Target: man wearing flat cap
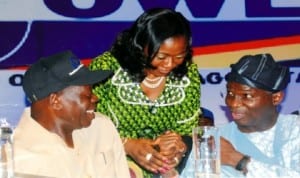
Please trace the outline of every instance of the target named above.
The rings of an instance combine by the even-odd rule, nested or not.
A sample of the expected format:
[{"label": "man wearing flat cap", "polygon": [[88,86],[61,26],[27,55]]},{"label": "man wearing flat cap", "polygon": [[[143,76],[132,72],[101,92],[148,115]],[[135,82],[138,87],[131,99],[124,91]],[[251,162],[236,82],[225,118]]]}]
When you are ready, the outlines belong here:
[{"label": "man wearing flat cap", "polygon": [[91,71],[81,63],[79,59],[70,51],[64,51],[47,57],[43,57],[26,70],[23,80],[23,88],[27,97],[31,102],[31,106],[25,109],[14,134],[14,139],[15,173],[21,177],[25,174],[34,175],[38,177],[75,178],[81,178],[85,177],[96,178],[107,178],[130,177],[125,155],[119,134],[110,119],[99,113],[94,112],[98,99],[92,92],[92,85],[102,81],[109,77],[113,73],[110,71]]},{"label": "man wearing flat cap", "polygon": [[259,54],[257,55],[248,55],[244,56],[236,63],[231,65],[231,70],[225,77],[227,84],[227,93],[225,101],[232,116],[233,121],[221,129],[221,150],[222,178],[229,177],[277,178],[282,177],[300,177],[300,118],[294,115],[283,115],[278,112],[278,108],[284,97],[284,92],[290,80],[290,76],[289,69],[276,63],[270,54]]}]

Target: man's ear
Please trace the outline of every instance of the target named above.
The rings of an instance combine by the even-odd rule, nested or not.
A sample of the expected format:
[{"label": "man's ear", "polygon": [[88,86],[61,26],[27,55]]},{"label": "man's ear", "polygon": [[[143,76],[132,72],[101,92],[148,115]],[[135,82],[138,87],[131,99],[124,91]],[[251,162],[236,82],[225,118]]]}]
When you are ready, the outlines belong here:
[{"label": "man's ear", "polygon": [[284,92],[282,91],[277,92],[272,94],[272,99],[273,105],[277,106],[278,105],[283,101],[284,96]]},{"label": "man's ear", "polygon": [[58,110],[62,108],[62,104],[61,106],[59,95],[56,93],[51,93],[49,97],[50,106],[53,108]]}]

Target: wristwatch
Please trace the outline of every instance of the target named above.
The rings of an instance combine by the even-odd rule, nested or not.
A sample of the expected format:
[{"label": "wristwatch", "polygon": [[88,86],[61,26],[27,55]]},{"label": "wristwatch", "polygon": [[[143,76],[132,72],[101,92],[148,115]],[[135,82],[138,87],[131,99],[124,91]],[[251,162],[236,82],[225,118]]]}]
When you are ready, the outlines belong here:
[{"label": "wristwatch", "polygon": [[246,155],[245,154],[242,158],[237,164],[235,168],[236,170],[240,171],[245,175],[246,175],[248,171],[247,169],[247,165],[250,161],[250,156]]}]

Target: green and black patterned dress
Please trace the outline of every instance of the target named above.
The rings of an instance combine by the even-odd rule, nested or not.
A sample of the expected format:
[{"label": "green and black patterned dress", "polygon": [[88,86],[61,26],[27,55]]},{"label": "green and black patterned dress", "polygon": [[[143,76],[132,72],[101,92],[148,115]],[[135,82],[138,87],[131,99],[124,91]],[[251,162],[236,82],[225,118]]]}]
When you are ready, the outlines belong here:
[{"label": "green and black patterned dress", "polygon": [[[187,75],[180,79],[175,77],[171,74],[167,77],[165,89],[156,101],[149,100],[143,93],[141,89],[140,84],[132,81],[128,73],[121,68],[116,59],[112,56],[110,52],[105,52],[105,53],[95,58],[89,66],[91,70],[96,70],[100,69],[107,70],[115,70],[115,75],[104,84],[94,86],[93,91],[99,98],[99,102],[96,110],[107,115],[113,120],[122,138],[147,138],[154,139],[159,135],[168,130],[174,131],[182,135],[190,135],[193,129],[197,124],[200,112],[200,79],[196,63],[189,66]],[[145,177],[151,177],[150,173],[144,170],[143,173]]]}]

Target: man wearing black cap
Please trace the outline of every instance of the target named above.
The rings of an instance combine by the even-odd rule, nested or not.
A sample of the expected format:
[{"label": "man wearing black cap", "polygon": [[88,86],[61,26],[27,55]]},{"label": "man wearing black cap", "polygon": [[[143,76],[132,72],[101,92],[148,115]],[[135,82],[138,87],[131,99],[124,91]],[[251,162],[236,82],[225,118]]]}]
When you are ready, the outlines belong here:
[{"label": "man wearing black cap", "polygon": [[300,119],[293,115],[287,115],[279,114],[277,107],[279,106],[284,97],[284,91],[290,80],[290,74],[288,68],[278,65],[270,54],[259,54],[257,55],[247,55],[243,57],[236,63],[231,65],[231,70],[225,77],[227,84],[227,93],[225,101],[232,115],[233,121],[221,129],[221,134],[224,139],[221,139],[221,151],[222,177],[244,177],[263,178],[286,177],[300,177]]},{"label": "man wearing black cap", "polygon": [[15,153],[15,170],[17,173],[30,174],[41,176],[67,178],[74,178],[93,177],[91,178],[105,177],[109,178],[116,177],[129,177],[129,172],[122,144],[118,133],[111,120],[99,113],[95,113],[94,110],[98,99],[92,92],[92,84],[103,81],[111,75],[111,71],[89,71],[71,51],[65,51],[41,59],[28,68],[23,79],[23,88],[27,97],[31,102],[31,107],[25,109],[18,126],[15,130],[14,139]]}]

